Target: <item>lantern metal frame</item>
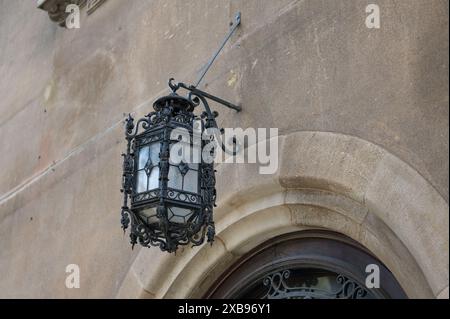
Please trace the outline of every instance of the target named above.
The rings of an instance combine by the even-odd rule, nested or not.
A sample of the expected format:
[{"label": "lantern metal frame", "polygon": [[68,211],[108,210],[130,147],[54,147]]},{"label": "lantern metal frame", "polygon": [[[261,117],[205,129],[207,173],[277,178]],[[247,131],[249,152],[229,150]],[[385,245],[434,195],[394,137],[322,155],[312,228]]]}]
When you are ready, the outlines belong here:
[{"label": "lantern metal frame", "polygon": [[[213,217],[213,209],[216,199],[214,162],[206,162],[201,157],[197,169],[197,192],[193,192],[169,187],[169,172],[170,162],[170,146],[179,141],[170,137],[172,131],[182,128],[189,132],[189,142],[192,143],[196,134],[210,128],[219,129],[215,119],[219,113],[211,111],[207,98],[239,112],[241,107],[209,94],[194,87],[182,83],[174,84],[171,78],[168,85],[172,90],[171,94],[160,98],[153,104],[154,110],[134,123],[134,119],[130,114],[126,120],[126,133],[127,147],[123,162],[123,170],[122,191],[124,195],[123,200],[121,224],[124,231],[131,225],[130,236],[132,246],[138,243],[145,247],[158,246],[162,251],[175,252],[180,245],[192,244],[193,247],[203,244],[206,236],[208,242],[213,243],[215,232]],[[137,192],[138,172],[143,169],[138,166],[140,150],[152,143],[159,143],[159,179],[158,188],[150,189],[146,188],[145,192]],[[173,222],[173,208],[188,209],[192,212],[183,218],[183,222]],[[217,138],[204,139],[200,137],[201,143],[201,150],[210,143],[217,143]],[[194,109],[202,103],[205,110],[200,116],[194,115]],[[181,88],[187,89],[189,93],[187,97],[180,96],[175,92]],[[148,209],[153,209],[152,222],[142,212]],[[195,121],[201,125],[196,131],[194,126]],[[214,151],[216,144],[210,145],[210,149]],[[182,162],[178,165],[190,165]],[[152,155],[149,150],[148,159]]]},{"label": "lantern metal frame", "polygon": [[[207,100],[211,100],[239,112],[241,107],[205,92],[197,88],[207,72],[227,42],[240,24],[242,15],[237,12],[227,34],[218,49],[204,67],[195,85],[175,84],[172,77],[168,84],[172,91],[169,95],[160,98],[153,103],[154,111],[134,123],[134,119],[131,115],[125,120],[127,148],[124,154],[122,184],[123,199],[121,224],[124,231],[131,225],[130,236],[132,247],[137,243],[145,247],[158,246],[162,251],[175,252],[180,245],[191,244],[195,246],[201,245],[205,239],[212,244],[215,234],[213,214],[216,198],[214,160],[205,161],[202,154],[205,147],[209,149],[213,158],[217,143],[229,154],[221,140],[216,120],[217,112],[212,112]],[[179,128],[187,129],[189,136],[188,141],[191,146],[199,130],[200,133],[200,156],[196,171],[190,163],[181,162],[174,166],[170,159],[171,146],[183,139],[173,139],[172,133]],[[196,190],[186,190],[184,186],[185,176],[191,170],[197,173]],[[171,166],[173,170],[179,169],[182,176],[181,189],[169,184],[172,177],[169,178]],[[159,158],[151,160],[151,145],[159,143]],[[146,163],[142,169],[140,159],[140,151],[148,147]],[[158,172],[158,186],[149,190],[150,180],[156,184],[152,172]],[[200,116],[194,115],[194,109],[202,103],[205,110]],[[138,190],[139,176],[146,181],[145,191]],[[208,139],[203,139],[203,132],[211,128],[215,129]],[[176,93],[181,87],[189,92],[186,98]],[[194,122],[198,124],[199,128],[194,128]]]}]

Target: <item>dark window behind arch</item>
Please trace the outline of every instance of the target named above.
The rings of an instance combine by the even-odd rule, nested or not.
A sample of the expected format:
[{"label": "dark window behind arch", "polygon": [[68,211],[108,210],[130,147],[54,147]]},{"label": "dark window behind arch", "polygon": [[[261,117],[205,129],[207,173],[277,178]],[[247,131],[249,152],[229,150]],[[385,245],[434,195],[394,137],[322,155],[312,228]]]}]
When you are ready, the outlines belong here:
[{"label": "dark window behind arch", "polygon": [[[294,298],[298,299],[333,298],[341,299],[406,298],[406,295],[390,271],[379,260],[363,247],[348,237],[336,233],[323,231],[304,231],[274,238],[259,246],[239,260],[232,266],[216,281],[205,295],[204,298]],[[380,272],[380,288],[366,288],[365,283],[367,275],[366,268],[370,264],[378,265]]]}]

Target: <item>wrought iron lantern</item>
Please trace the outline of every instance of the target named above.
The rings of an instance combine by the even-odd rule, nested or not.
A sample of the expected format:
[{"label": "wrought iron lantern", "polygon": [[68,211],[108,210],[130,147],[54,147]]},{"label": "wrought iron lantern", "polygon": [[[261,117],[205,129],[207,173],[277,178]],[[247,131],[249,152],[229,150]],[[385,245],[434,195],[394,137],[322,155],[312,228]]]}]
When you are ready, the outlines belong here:
[{"label": "wrought iron lantern", "polygon": [[[218,50],[208,62],[195,85],[188,86],[182,83],[175,84],[171,78],[168,83],[173,92],[155,101],[153,105],[154,111],[134,123],[134,119],[129,115],[126,121],[126,131],[127,149],[124,155],[122,190],[124,195],[121,221],[124,232],[131,224],[130,235],[132,245],[139,243],[144,247],[157,246],[163,251],[175,252],[180,245],[201,245],[206,237],[208,242],[213,242],[215,233],[213,213],[216,198],[214,166],[214,151],[220,139],[216,122],[217,112],[212,112],[206,99],[212,100],[237,111],[242,108],[198,89],[199,84],[219,53],[240,23],[240,13],[237,13],[228,33]],[[194,114],[194,109],[202,103],[204,110],[200,117]],[[180,96],[176,92],[180,87],[190,92],[186,97]]]},{"label": "wrought iron lantern", "polygon": [[[215,233],[213,217],[213,209],[216,197],[213,157],[217,139],[210,133],[208,139],[204,139],[206,129],[217,129],[215,118],[218,112],[211,112],[207,98],[239,111],[240,107],[183,83],[174,84],[171,79],[168,84],[174,92],[155,101],[153,105],[154,111],[134,123],[134,119],[129,115],[126,121],[126,130],[127,150],[124,155],[123,170],[123,188],[124,198],[121,223],[124,230],[131,224],[130,238],[133,246],[137,243],[147,247],[159,246],[162,251],[175,252],[179,245],[201,245],[207,236],[207,241],[212,243]],[[201,116],[194,115],[194,110],[201,102],[205,109]],[[188,97],[183,97],[175,93],[180,87],[190,91]]]}]

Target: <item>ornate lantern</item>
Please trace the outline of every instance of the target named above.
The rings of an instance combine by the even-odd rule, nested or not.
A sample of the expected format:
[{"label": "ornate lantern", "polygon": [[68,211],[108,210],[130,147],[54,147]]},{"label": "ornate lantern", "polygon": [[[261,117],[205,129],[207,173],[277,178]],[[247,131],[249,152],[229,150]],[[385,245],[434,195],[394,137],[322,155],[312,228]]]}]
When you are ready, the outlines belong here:
[{"label": "ornate lantern", "polygon": [[[213,212],[216,196],[213,158],[216,140],[211,133],[204,138],[206,131],[211,128],[218,129],[214,118],[219,114],[211,111],[206,100],[208,98],[239,111],[239,107],[199,90],[192,86],[188,87],[182,83],[175,85],[170,79],[169,84],[173,92],[169,95],[160,98],[153,103],[154,111],[135,123],[130,114],[126,121],[126,130],[127,150],[124,155],[123,170],[123,186],[124,200],[122,210],[122,226],[125,231],[131,222],[130,238],[133,246],[138,242],[144,247],[159,246],[162,251],[175,252],[180,245],[192,244],[194,246],[201,245],[207,236],[207,241],[212,243],[215,234]],[[194,110],[201,102],[206,109],[200,117],[193,114]],[[188,98],[179,96],[176,91],[181,87],[190,91]]]},{"label": "ornate lantern", "polygon": [[[126,129],[127,151],[124,155],[122,190],[124,197],[121,222],[124,232],[131,223],[130,237],[132,246],[139,242],[144,247],[159,246],[162,251],[175,252],[180,245],[201,245],[207,236],[207,241],[212,243],[215,235],[213,212],[216,196],[213,161],[215,147],[220,139],[215,119],[219,114],[211,111],[206,98],[240,112],[242,108],[198,89],[197,87],[228,40],[240,24],[241,15],[238,11],[222,44],[205,66],[195,85],[187,86],[182,83],[175,84],[169,79],[169,86],[172,90],[172,94],[160,98],[153,103],[154,111],[135,123],[130,114],[126,121]],[[194,114],[194,109],[202,103],[205,110],[200,117]],[[176,92],[180,87],[189,91],[188,97],[179,96]]]}]

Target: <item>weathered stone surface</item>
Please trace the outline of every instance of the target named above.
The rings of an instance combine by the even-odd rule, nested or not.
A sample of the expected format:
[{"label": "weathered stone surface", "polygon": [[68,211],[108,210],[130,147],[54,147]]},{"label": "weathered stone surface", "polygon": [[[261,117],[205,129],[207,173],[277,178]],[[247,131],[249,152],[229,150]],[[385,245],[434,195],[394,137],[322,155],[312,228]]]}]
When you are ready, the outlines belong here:
[{"label": "weathered stone surface", "polygon": [[361,232],[359,236],[359,242],[366,247],[382,261],[400,283],[409,298],[433,298],[434,294],[425,276],[423,271],[418,264],[415,258],[405,246],[390,227],[386,224],[376,215],[369,213],[361,227]]},{"label": "weathered stone surface", "polygon": [[[272,201],[271,195],[284,189],[280,186],[279,176],[281,160],[277,155],[278,165],[278,169],[272,174],[260,174],[260,170],[261,166],[266,166],[259,163],[222,163],[216,167],[216,178],[217,182],[216,186],[218,194],[217,202],[218,206],[215,211],[215,216],[219,219],[232,210],[248,202],[252,202],[253,199],[258,198],[263,207],[267,207],[265,201]],[[278,136],[273,138],[277,141],[279,150],[283,149],[284,141],[284,136]],[[260,143],[248,147],[246,152],[257,152]]]},{"label": "weathered stone surface", "polygon": [[357,223],[361,223],[368,213],[367,209],[364,205],[349,198],[335,193],[310,189],[301,189],[301,191],[297,190],[287,190],[285,197],[285,204],[296,204],[300,203],[304,205],[317,206],[323,207],[327,209],[336,211],[345,216],[353,220]]},{"label": "weathered stone surface", "polygon": [[[213,245],[206,245],[195,252],[195,261],[193,263],[194,258],[183,258],[186,256],[183,256],[177,260],[177,266],[170,272],[169,276],[165,276],[166,280],[165,285],[158,292],[157,298],[184,298],[192,293],[192,287],[191,282],[202,283],[193,289],[196,290],[206,290],[221,273],[225,271],[230,262],[236,259],[233,255],[227,252],[226,249],[220,239],[218,238]],[[207,272],[202,272],[198,271],[198,266],[197,262],[204,264],[208,270]],[[187,254],[191,255],[192,251]]]},{"label": "weathered stone surface", "polygon": [[[1,277],[2,296],[7,298],[18,297],[42,298],[49,297],[78,298],[85,297],[114,297],[139,249],[131,250],[128,238],[124,236],[119,224],[119,214],[121,203],[119,188],[121,178],[115,172],[121,168],[121,159],[114,155],[121,152],[121,145],[115,134],[107,134],[94,143],[89,143],[84,150],[73,154],[71,159],[54,166],[49,172],[18,193],[13,199],[2,203],[0,207],[0,240],[5,246],[0,251],[0,271],[9,275]],[[65,271],[67,264],[77,264],[80,268],[80,289],[66,289],[65,282],[67,274]],[[119,127],[115,132],[122,133]]]},{"label": "weathered stone surface", "polygon": [[[241,7],[244,19],[238,46],[228,47],[212,70],[205,83],[219,96],[236,96],[246,106],[239,116],[230,111],[224,111],[222,121],[226,125],[279,127],[282,132],[296,130],[335,131],[358,136],[386,147],[418,169],[436,186],[444,198],[448,199],[448,166],[445,154],[448,146],[446,107],[448,100],[447,86],[448,58],[442,53],[448,51],[448,30],[442,26],[448,23],[443,2],[418,2],[413,5],[382,0],[383,27],[379,30],[366,29],[363,22],[365,15],[363,3],[348,1],[300,1],[287,4],[267,1],[264,6],[241,2],[232,4],[233,8]],[[83,20],[79,30],[61,30],[54,27],[32,6],[3,2],[4,12],[22,10],[29,18],[18,34],[13,17],[2,18],[2,37],[11,44],[2,52],[2,70],[3,104],[11,107],[1,109],[12,121],[10,125],[18,129],[22,119],[10,117],[25,106],[48,111],[45,131],[50,137],[42,137],[42,144],[49,144],[48,161],[39,163],[41,167],[61,158],[76,146],[120,119],[122,113],[165,90],[167,77],[172,75],[181,80],[191,80],[219,41],[232,14],[219,14],[232,5],[219,3],[212,5],[198,1],[188,4],[181,2],[170,6],[162,2],[135,1],[131,4],[111,1],[105,3],[94,15]],[[28,178],[30,173],[21,171],[14,158],[5,158],[4,171],[14,172],[14,180],[4,178],[2,194]],[[39,50],[30,55],[30,50],[15,50],[18,45],[25,45],[37,42]],[[36,160],[39,155],[36,150],[24,166],[38,170]],[[66,128],[69,138],[55,138],[62,127]],[[234,73],[238,77],[230,89],[228,82]],[[33,107],[27,102],[32,99],[41,101]],[[186,51],[190,53],[180,58],[174,53]],[[45,101],[46,92],[52,92],[50,101]],[[186,12],[205,12],[194,17]],[[281,106],[293,111],[278,112]],[[253,15],[256,9],[265,19]],[[41,132],[43,127],[37,125],[35,129]],[[23,94],[16,94],[18,86]],[[416,51],[419,46],[427,50]]]},{"label": "weathered stone surface", "polygon": [[[278,206],[274,206],[279,208],[274,215],[273,209],[268,208],[260,211],[256,209],[259,213],[256,215],[252,214],[256,211],[251,211],[251,215],[240,217],[235,216],[234,223],[219,233],[219,236],[225,244],[228,250],[239,256],[249,251],[250,247],[254,247],[275,236],[280,234],[279,229],[281,229],[288,225],[292,227],[292,231],[298,228],[291,224],[291,215],[289,209]],[[254,227],[257,223],[258,227]]]},{"label": "weathered stone surface", "polygon": [[419,175],[406,165],[400,165],[399,161],[387,153],[379,165],[366,193],[366,203],[390,228],[395,230],[395,235],[406,245],[421,267],[435,295],[448,285],[448,262],[449,258],[448,233],[449,228],[448,205],[442,197]]},{"label": "weathered stone surface", "polygon": [[374,145],[350,136],[331,135],[324,132],[300,132],[286,136],[282,157],[282,168],[280,174],[280,182],[282,186],[289,188],[307,188],[327,190],[345,195],[359,202],[364,202],[364,194],[368,184],[376,170],[379,161],[382,157],[383,151]]},{"label": "weathered stone surface", "polygon": [[436,297],[439,299],[449,299],[449,287],[447,287]]},{"label": "weathered stone surface", "polygon": [[155,295],[146,291],[143,287],[143,284],[139,280],[136,274],[133,269],[130,269],[123,281],[123,283],[120,288],[115,298],[124,299],[135,299],[139,298],[146,299],[154,299]]},{"label": "weathered stone surface", "polygon": [[[206,78],[202,88],[244,106],[240,114],[221,108],[219,122],[223,127],[278,127],[283,141],[280,170],[273,176],[255,176],[257,166],[224,164],[218,167],[218,229],[223,230],[224,247],[239,255],[270,235],[302,228],[301,223],[334,227],[355,236],[360,227],[359,240],[381,258],[403,283],[410,276],[419,279],[418,283],[404,283],[411,297],[448,295],[448,212],[448,156],[448,2],[436,0],[408,2],[378,0],[382,16],[382,29],[370,30],[365,27],[365,3],[358,1],[300,0],[178,1],[107,1],[92,15],[82,17],[80,30],[66,30],[49,21],[45,13],[26,1],[0,0],[0,167],[0,274],[0,297],[153,297],[190,295],[198,296],[233,259],[225,249],[216,248],[207,264],[207,277],[191,271],[186,274],[193,286],[180,286],[177,279],[184,266],[194,268],[192,258],[201,252],[198,248],[175,257],[162,257],[157,250],[130,250],[127,235],[123,236],[119,226],[121,157],[124,145],[120,121],[126,112],[148,113],[153,99],[167,92],[166,80],[173,75],[178,81],[192,82],[222,38],[235,11],[242,11],[242,24]],[[311,201],[310,195],[286,193],[284,189],[310,188],[333,193],[321,202],[330,210],[338,202],[342,218],[299,211],[295,226],[291,224],[250,240],[234,237],[231,226],[243,237],[251,225],[252,213],[282,202]],[[65,265],[77,262],[81,268],[81,289],[65,289]],[[368,213],[345,205],[353,201],[369,209]],[[393,166],[388,157],[393,156],[410,168]],[[322,132],[338,133],[329,141]],[[246,220],[241,226],[237,218],[241,212]],[[341,202],[330,201],[342,197],[348,198]],[[278,221],[289,222],[286,215]]]}]

